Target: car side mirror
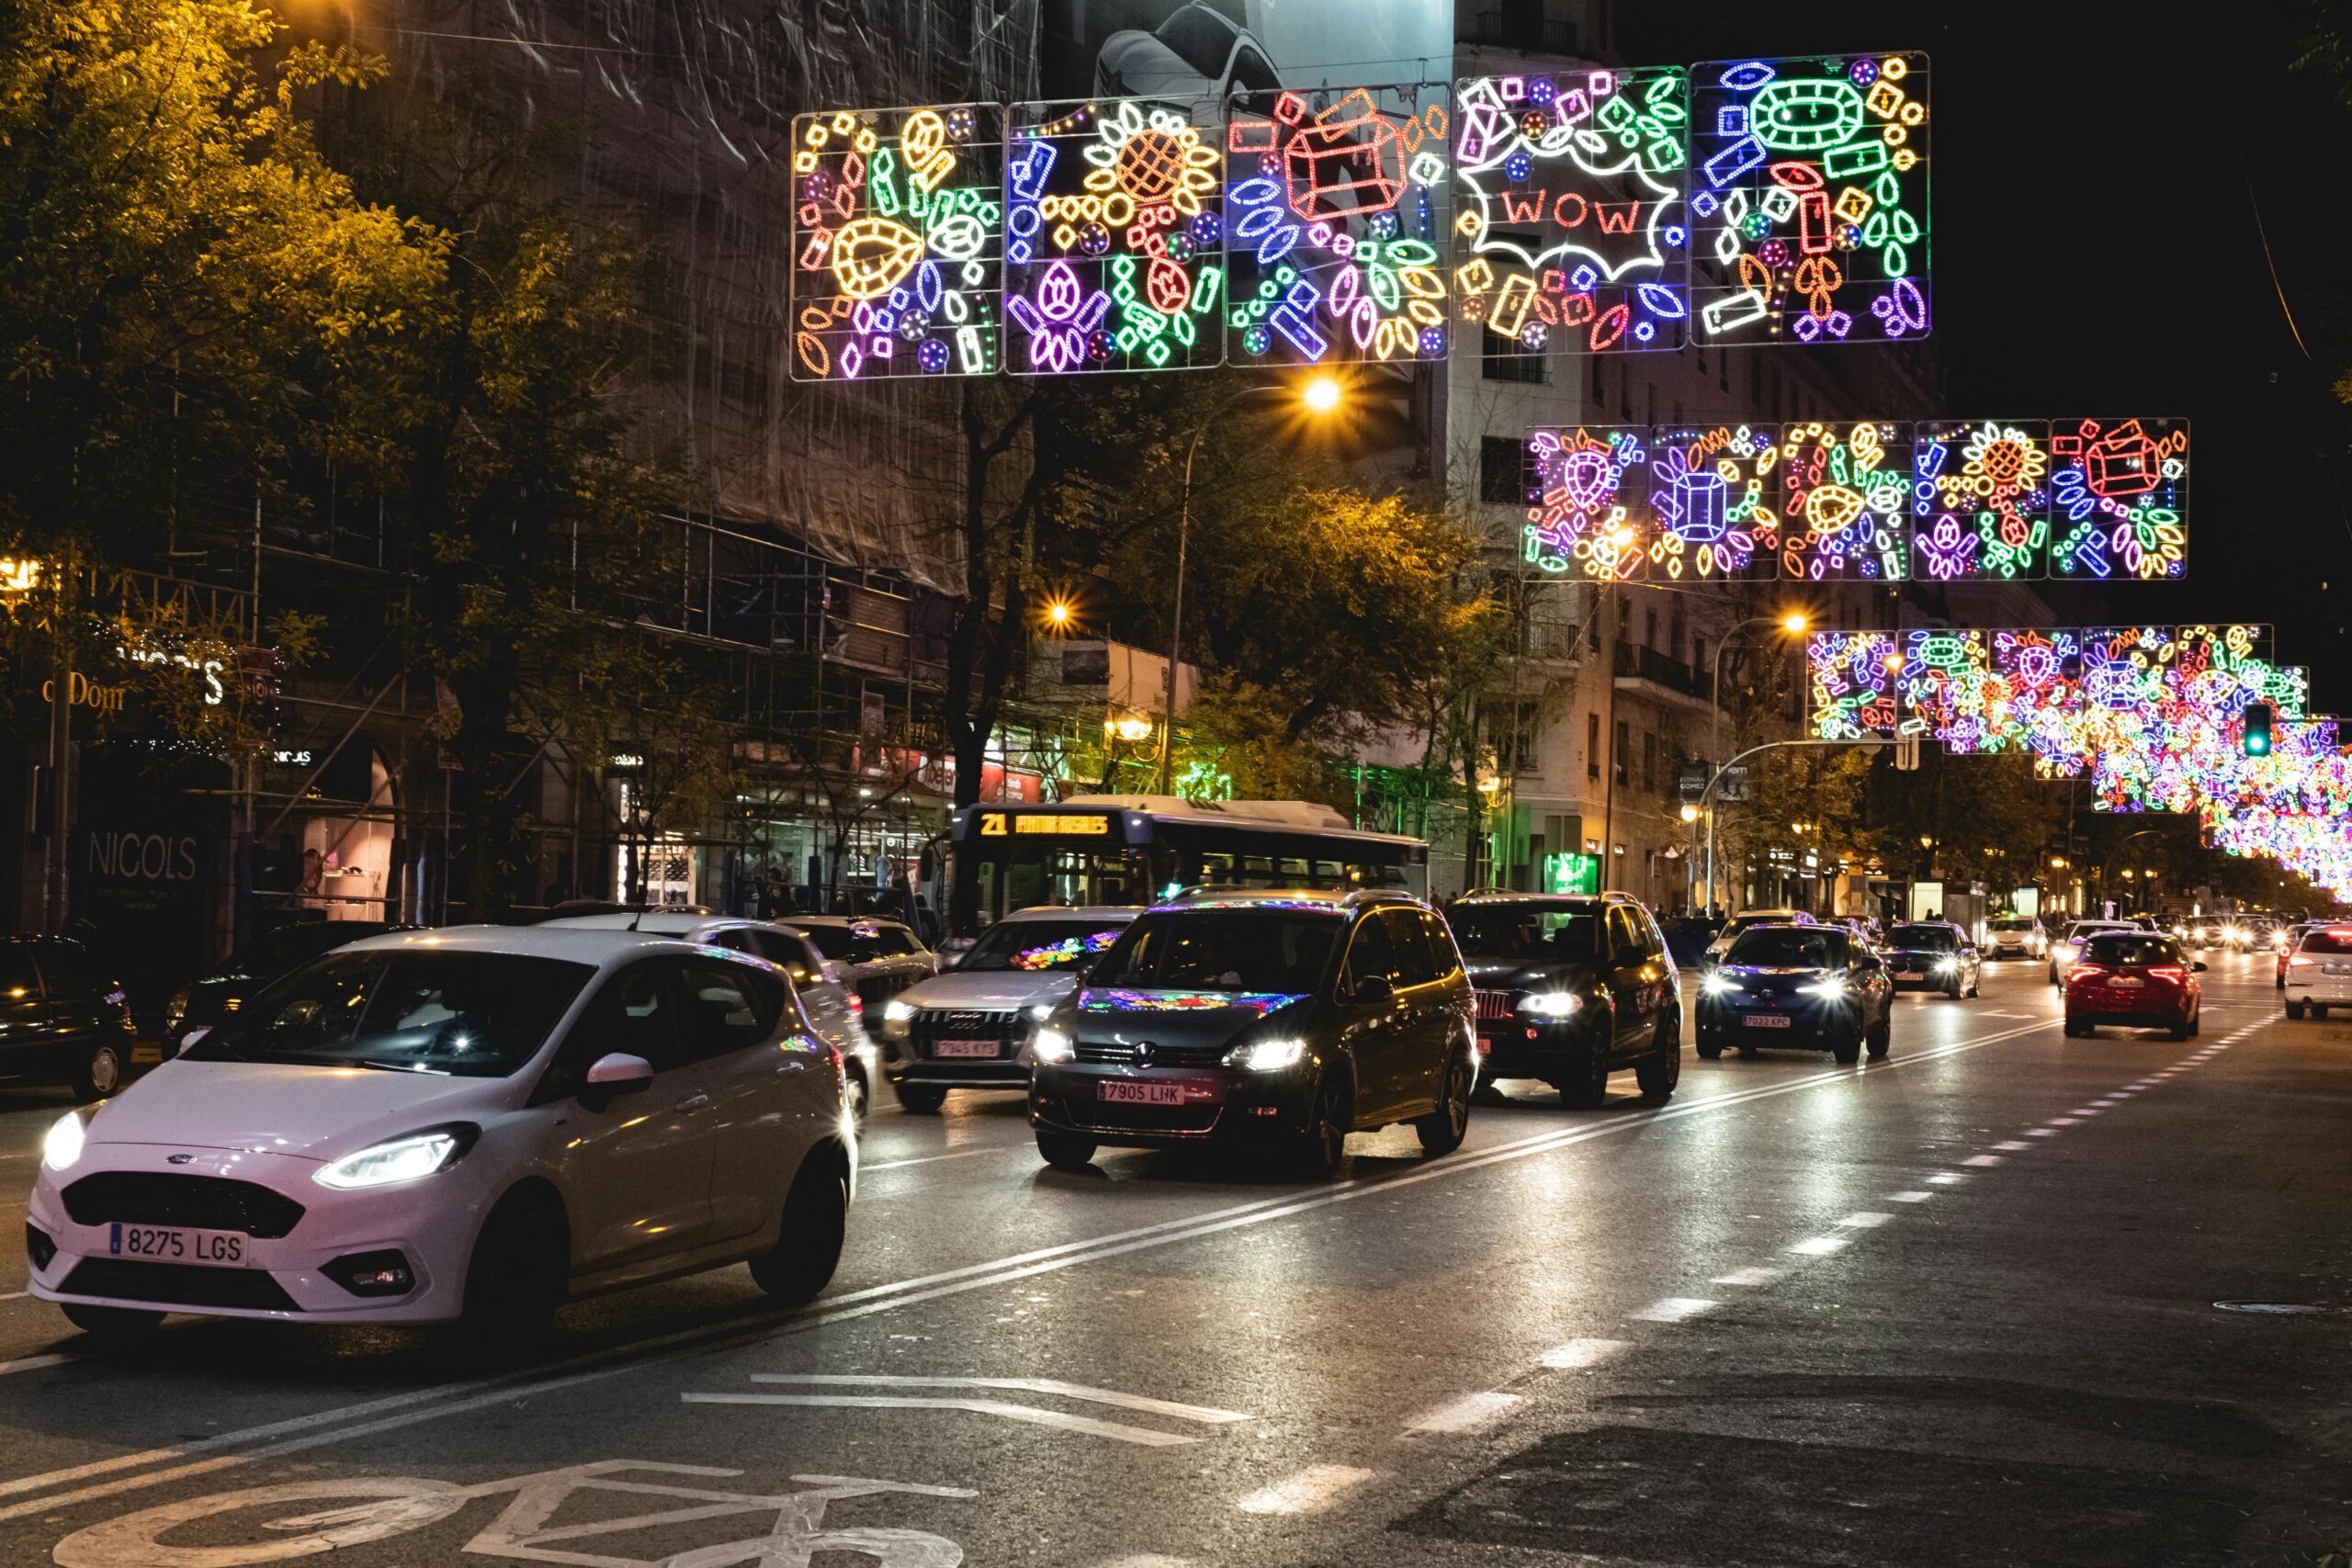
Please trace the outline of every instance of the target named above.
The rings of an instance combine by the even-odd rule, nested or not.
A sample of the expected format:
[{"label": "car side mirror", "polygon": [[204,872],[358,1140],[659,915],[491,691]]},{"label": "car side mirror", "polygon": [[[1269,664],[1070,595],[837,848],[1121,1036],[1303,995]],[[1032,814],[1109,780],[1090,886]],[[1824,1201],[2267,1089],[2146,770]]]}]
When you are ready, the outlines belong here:
[{"label": "car side mirror", "polygon": [[650,1085],[655,1073],[650,1064],[642,1057],[624,1053],[609,1053],[596,1059],[588,1069],[582,1089],[577,1098],[591,1111],[601,1111],[616,1097],[645,1091]]},{"label": "car side mirror", "polygon": [[1356,982],[1352,998],[1358,1004],[1375,1005],[1388,1002],[1395,996],[1395,987],[1385,976],[1374,975],[1366,976]]},{"label": "car side mirror", "polygon": [[2193,972],[2201,973],[2208,971],[2208,966],[2204,962],[2199,961],[2192,964]]}]

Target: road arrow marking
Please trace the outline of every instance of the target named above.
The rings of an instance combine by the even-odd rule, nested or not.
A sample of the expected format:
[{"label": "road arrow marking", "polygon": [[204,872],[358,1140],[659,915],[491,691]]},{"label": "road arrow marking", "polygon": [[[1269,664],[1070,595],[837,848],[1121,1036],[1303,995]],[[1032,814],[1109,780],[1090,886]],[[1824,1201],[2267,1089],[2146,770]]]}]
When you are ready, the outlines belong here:
[{"label": "road arrow marking", "polygon": [[[682,1393],[681,1401],[688,1404],[952,1411],[986,1416],[1145,1446],[1176,1446],[1200,1441],[1197,1437],[1161,1431],[1003,1400],[967,1396],[905,1393]],[[967,1377],[904,1377],[869,1374],[752,1374],[752,1382],[812,1386],[989,1391],[1031,1393],[1124,1408],[1206,1425],[1221,1425],[1249,1420],[1247,1414],[1182,1404],[1047,1379]]]},{"label": "road arrow marking", "polygon": [[810,1374],[753,1373],[751,1380],[756,1383],[890,1387],[1017,1392],[1057,1396],[1206,1424],[1231,1424],[1251,1419],[1248,1414],[1169,1401],[1049,1379],[1012,1377],[933,1377],[868,1374]]}]

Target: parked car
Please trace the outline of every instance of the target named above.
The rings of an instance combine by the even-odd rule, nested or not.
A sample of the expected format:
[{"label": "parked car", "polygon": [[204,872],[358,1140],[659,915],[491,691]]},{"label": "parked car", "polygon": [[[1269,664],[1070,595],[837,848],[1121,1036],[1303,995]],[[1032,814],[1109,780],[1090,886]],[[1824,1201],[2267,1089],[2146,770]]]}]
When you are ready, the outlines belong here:
[{"label": "parked car", "polygon": [[1411,1122],[1429,1155],[1450,1153],[1464,1140],[1476,1077],[1472,987],[1444,920],[1411,896],[1391,891],[1224,891],[1184,896],[1141,914],[1034,1033],[1030,1114],[1041,1156],[1058,1168],[1082,1168],[1100,1145],[1169,1146],[1216,1141],[1287,1151],[1311,1175],[1335,1171],[1349,1132]]},{"label": "parked car", "polygon": [[1894,990],[1884,962],[1840,928],[1768,924],[1742,931],[1721,963],[1701,981],[1696,1044],[1701,1057],[1717,1059],[1727,1046],[1736,1046],[1745,1055],[1762,1045],[1828,1050],[1841,1065],[1857,1062],[1864,1052],[1879,1059],[1890,1052]]},{"label": "parked car", "polygon": [[1008,914],[937,975],[917,982],[883,1005],[881,1019],[885,1072],[901,1106],[917,1114],[936,1111],[953,1089],[1026,1089],[1030,1074],[1029,1038],[1037,1022],[1067,996],[1086,966],[1103,953],[1142,911],[1139,907],[1035,908]]},{"label": "parked car", "polygon": [[797,1303],[822,1289],[839,1258],[856,1164],[838,1055],[817,1039],[774,967],[711,947],[628,931],[474,927],[375,936],[282,976],[114,1100],[64,1116],[47,1134],[26,1230],[33,1293],[95,1335],[125,1337],[153,1328],[168,1311],[316,1323],[462,1323],[478,1347],[502,1356],[527,1349],[564,1298],[748,1260],[762,1290]]},{"label": "parked car", "polygon": [[1730,917],[1707,950],[1706,960],[1711,964],[1720,962],[1739,936],[1747,931],[1759,926],[1793,924],[1809,925],[1816,923],[1815,917],[1806,911],[1790,908],[1747,909]]},{"label": "parked car", "polygon": [[2206,971],[2206,964],[2190,962],[2177,940],[2163,933],[2120,931],[2090,934],[2068,973],[2064,996],[2064,1032],[2069,1037],[2085,1037],[2102,1025],[2167,1029],[2175,1040],[2185,1040],[2200,1032],[2201,987],[2195,975]]},{"label": "parked car", "polygon": [[1126,28],[1109,35],[1098,53],[1095,69],[1096,95],[1106,97],[1136,97],[1171,105],[1205,106],[1221,103],[1230,91],[1273,89],[1283,85],[1256,39],[1213,6],[1194,0],[1173,10],[1152,32]]},{"label": "parked car", "polygon": [[211,1027],[265,985],[319,956],[359,940],[406,928],[374,920],[322,920],[286,926],[259,935],[223,962],[220,968],[172,996],[164,1010],[159,1043],[164,1059],[174,1057],[187,1034]]},{"label": "parked car", "polygon": [[67,1083],[77,1101],[87,1103],[118,1092],[128,1075],[135,1030],[123,985],[107,976],[89,949],[75,941],[52,935],[0,935],[0,1079],[46,1080]]},{"label": "parked car", "polygon": [[2004,916],[1987,921],[1988,949],[1984,956],[1995,960],[2013,958],[2042,959],[2047,956],[2048,936],[2038,919],[2031,917]]},{"label": "parked car", "polygon": [[2117,920],[2076,920],[2068,928],[2064,937],[2051,946],[2048,976],[2052,987],[2063,987],[2069,969],[2078,957],[2086,942],[2095,935],[2106,932],[2120,932],[2134,934],[2162,934],[2144,932],[2137,924]]},{"label": "parked car", "polygon": [[936,972],[939,961],[907,923],[897,919],[865,916],[796,914],[788,919],[791,928],[807,935],[824,957],[843,966],[848,983],[868,1010],[877,1010],[891,997]]},{"label": "parked car", "polygon": [[856,1122],[862,1126],[882,1072],[880,1055],[863,1023],[863,1001],[848,983],[846,966],[824,956],[806,932],[777,922],[660,910],[558,918],[539,923],[547,928],[639,931],[742,953],[775,964],[788,976],[805,1018],[819,1038],[842,1055],[845,1086]]},{"label": "parked car", "polygon": [[2312,931],[2328,929],[2336,922],[2322,921],[2300,921],[2281,929],[2276,951],[2275,988],[2283,992],[2287,987],[2287,979],[2294,952],[2302,938]]},{"label": "parked car", "polygon": [[2331,1006],[2352,1006],[2352,925],[2328,923],[2317,925],[2303,932],[2286,963],[2284,1011],[2290,1019],[2301,1019],[2307,1012],[2324,1020]]},{"label": "parked car", "polygon": [[1983,961],[1979,951],[1962,928],[1950,922],[1929,921],[1894,926],[1880,950],[1895,988],[1938,989],[1954,999],[1980,995]]},{"label": "parked car", "polygon": [[1444,912],[1476,988],[1479,1089],[1503,1078],[1536,1078],[1554,1086],[1571,1105],[1589,1108],[1605,1100],[1611,1074],[1630,1066],[1644,1095],[1662,1100],[1675,1091],[1681,1063],[1680,1005],[1677,972],[1657,923],[1646,908],[1627,896],[1566,897],[1505,893],[1465,896]]}]

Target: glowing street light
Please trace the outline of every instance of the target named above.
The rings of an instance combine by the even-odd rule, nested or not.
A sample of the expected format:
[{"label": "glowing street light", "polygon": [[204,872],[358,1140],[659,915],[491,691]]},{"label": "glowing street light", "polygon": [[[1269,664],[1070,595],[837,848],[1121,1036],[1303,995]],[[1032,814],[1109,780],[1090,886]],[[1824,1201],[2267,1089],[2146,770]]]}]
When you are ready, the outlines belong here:
[{"label": "glowing street light", "polygon": [[1309,412],[1318,414],[1328,413],[1338,408],[1343,398],[1343,389],[1337,378],[1328,375],[1313,378],[1306,386],[1302,393],[1302,401]]}]

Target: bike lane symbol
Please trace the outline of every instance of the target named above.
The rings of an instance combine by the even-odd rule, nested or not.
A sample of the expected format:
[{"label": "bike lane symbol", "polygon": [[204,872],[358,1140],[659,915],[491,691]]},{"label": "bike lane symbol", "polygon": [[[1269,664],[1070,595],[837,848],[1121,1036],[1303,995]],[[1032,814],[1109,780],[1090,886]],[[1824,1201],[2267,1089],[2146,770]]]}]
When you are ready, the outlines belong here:
[{"label": "bike lane symbol", "polygon": [[[770,1495],[730,1492],[684,1484],[690,1480],[732,1480],[740,1470],[608,1460],[468,1486],[429,1478],[394,1476],[323,1479],[213,1494],[153,1507],[89,1527],[58,1542],[52,1560],[62,1568],[232,1568],[292,1561],[389,1539],[448,1519],[477,1499],[511,1493],[514,1500],[462,1548],[469,1554],[590,1568],[807,1568],[817,1553],[862,1555],[877,1568],[957,1568],[965,1557],[957,1542],[930,1532],[890,1526],[824,1526],[826,1507],[834,1501],[888,1494],[960,1500],[977,1497],[973,1490],[840,1476],[796,1475],[789,1479],[808,1490]],[[764,1534],[652,1557],[609,1555],[592,1550],[627,1533],[763,1513],[774,1520]],[[322,1503],[332,1506],[274,1515],[257,1523],[255,1539],[199,1544],[165,1541],[166,1533],[245,1510],[276,1510]],[[660,1500],[654,1511],[616,1517],[601,1506],[588,1523],[553,1523],[565,1503],[581,1493]]]}]

